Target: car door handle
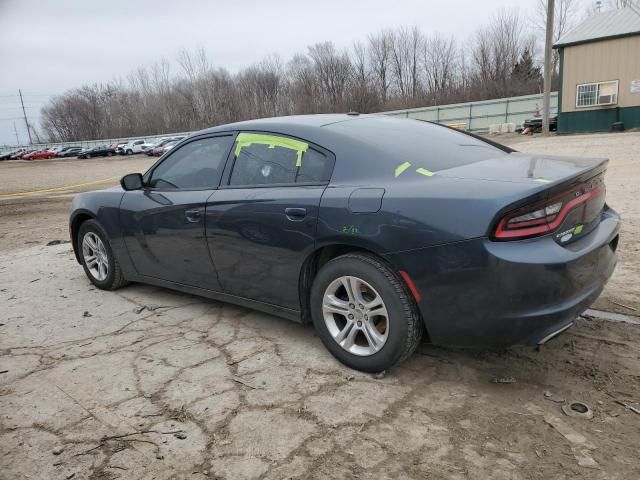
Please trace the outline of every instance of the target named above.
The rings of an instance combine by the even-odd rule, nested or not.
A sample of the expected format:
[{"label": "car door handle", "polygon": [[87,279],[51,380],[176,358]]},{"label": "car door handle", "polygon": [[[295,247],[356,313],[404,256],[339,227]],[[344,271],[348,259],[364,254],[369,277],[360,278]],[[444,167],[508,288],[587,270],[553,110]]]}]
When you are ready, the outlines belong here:
[{"label": "car door handle", "polygon": [[301,221],[306,216],[307,212],[305,208],[285,208],[285,214],[290,221]]},{"label": "car door handle", "polygon": [[190,209],[185,211],[185,216],[187,220],[188,221],[192,223],[196,223],[200,221],[202,214],[201,210],[199,209]]}]

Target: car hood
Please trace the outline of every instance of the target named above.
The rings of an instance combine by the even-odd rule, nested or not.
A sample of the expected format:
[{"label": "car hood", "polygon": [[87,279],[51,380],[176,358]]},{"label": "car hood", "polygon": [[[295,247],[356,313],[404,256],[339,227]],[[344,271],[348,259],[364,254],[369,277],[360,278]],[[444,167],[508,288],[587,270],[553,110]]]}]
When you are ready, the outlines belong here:
[{"label": "car hood", "polygon": [[537,155],[514,152],[509,154],[453,168],[438,171],[436,175],[440,177],[535,184],[559,184],[573,178],[593,171],[593,175],[605,170],[608,163],[607,159]]}]

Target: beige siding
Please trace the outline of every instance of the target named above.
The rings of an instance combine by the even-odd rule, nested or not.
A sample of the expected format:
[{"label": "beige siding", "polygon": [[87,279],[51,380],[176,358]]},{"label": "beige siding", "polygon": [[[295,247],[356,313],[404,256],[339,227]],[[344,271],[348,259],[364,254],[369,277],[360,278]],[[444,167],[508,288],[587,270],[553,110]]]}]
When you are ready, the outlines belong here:
[{"label": "beige siding", "polygon": [[618,104],[613,106],[625,107],[634,106],[640,106],[640,93],[630,93],[630,86],[631,80],[640,80],[640,35],[616,39],[601,41],[574,46],[565,47],[564,54],[562,98],[562,111],[567,112],[597,108],[612,108],[612,106],[598,107],[576,108],[576,89],[578,84],[615,80],[619,80],[618,97]]}]

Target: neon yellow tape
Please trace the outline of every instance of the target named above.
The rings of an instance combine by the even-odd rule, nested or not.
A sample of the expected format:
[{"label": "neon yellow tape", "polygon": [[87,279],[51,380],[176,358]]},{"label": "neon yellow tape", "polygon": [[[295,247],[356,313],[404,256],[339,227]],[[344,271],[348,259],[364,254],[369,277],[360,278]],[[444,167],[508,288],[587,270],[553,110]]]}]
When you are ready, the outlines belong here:
[{"label": "neon yellow tape", "polygon": [[274,135],[250,133],[242,132],[236,138],[236,142],[235,155],[238,156],[242,148],[246,147],[252,144],[262,144],[266,145],[270,148],[275,148],[276,146],[293,150],[297,152],[297,157],[296,166],[298,167],[302,165],[302,155],[308,150],[309,146],[307,143],[293,139]]},{"label": "neon yellow tape", "polygon": [[397,177],[401,174],[412,165],[408,162],[404,162],[396,167],[395,172],[395,177]]},{"label": "neon yellow tape", "polygon": [[432,172],[426,169],[422,168],[420,168],[416,169],[417,174],[418,173],[429,177],[434,175],[434,172]]},{"label": "neon yellow tape", "polygon": [[543,178],[539,178],[534,180],[540,183],[551,183],[551,180],[550,180]]},{"label": "neon yellow tape", "polygon": [[583,229],[583,225],[580,225],[576,226],[573,233],[577,235],[577,234],[581,233]]}]

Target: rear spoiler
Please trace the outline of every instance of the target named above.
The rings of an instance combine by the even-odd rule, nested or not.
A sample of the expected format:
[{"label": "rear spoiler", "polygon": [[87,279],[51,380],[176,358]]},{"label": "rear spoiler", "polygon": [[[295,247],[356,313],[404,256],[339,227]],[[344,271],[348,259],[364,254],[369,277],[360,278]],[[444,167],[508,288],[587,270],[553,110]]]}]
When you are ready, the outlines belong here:
[{"label": "rear spoiler", "polygon": [[473,138],[484,142],[506,153],[512,153],[516,152],[516,150],[494,141],[487,138],[471,132],[466,130],[463,130],[448,126],[448,125],[432,121],[419,119],[414,119],[416,120],[446,128],[452,130],[456,131],[469,136]]}]

